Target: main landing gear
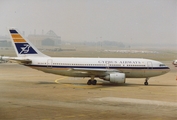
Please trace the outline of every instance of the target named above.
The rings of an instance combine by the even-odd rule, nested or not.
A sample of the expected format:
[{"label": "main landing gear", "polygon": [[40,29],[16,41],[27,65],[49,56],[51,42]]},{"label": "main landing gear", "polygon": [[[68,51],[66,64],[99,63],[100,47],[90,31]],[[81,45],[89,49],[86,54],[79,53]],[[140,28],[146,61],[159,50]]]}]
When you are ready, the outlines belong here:
[{"label": "main landing gear", "polygon": [[97,80],[94,79],[94,76],[91,76],[91,79],[88,80],[87,85],[96,85],[97,84]]},{"label": "main landing gear", "polygon": [[148,85],[148,79],[150,78],[146,78],[144,84],[144,85]]},{"label": "main landing gear", "polygon": [[90,80],[92,79],[88,80],[87,85],[96,85],[97,83],[97,81],[95,80]]}]

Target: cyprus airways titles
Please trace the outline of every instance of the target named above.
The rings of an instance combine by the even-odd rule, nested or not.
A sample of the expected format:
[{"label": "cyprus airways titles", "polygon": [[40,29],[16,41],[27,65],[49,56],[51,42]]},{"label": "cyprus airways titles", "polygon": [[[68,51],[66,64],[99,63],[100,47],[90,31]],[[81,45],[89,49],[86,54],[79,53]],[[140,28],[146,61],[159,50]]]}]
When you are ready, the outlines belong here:
[{"label": "cyprus airways titles", "polygon": [[148,59],[128,58],[72,58],[54,57],[50,57],[42,53],[31,43],[21,35],[19,33],[16,29],[9,29],[10,34],[14,48],[18,57],[13,58],[13,60],[15,60],[24,65],[30,67],[49,73],[57,74],[66,76],[81,77],[90,77],[90,78],[87,83],[89,85],[96,85],[97,81],[96,82],[95,78],[99,78],[104,80],[109,81],[112,83],[125,83],[125,79],[128,78],[145,78],[145,83],[143,84],[148,85],[148,79],[151,77],[158,76],[166,73],[169,71],[169,67],[168,67],[164,64],[158,61]]}]

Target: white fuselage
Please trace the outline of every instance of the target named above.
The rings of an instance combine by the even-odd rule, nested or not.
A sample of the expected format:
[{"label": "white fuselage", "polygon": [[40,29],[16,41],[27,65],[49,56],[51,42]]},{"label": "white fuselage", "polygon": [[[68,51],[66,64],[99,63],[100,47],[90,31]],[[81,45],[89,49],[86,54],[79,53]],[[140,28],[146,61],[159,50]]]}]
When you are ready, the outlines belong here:
[{"label": "white fuselage", "polygon": [[[162,63],[158,61],[147,59],[127,58],[70,58],[44,57],[29,57],[28,59],[32,60],[32,62],[33,63],[25,65],[48,73],[50,73],[68,76],[81,77],[88,77],[92,76],[99,77],[106,76],[104,75],[111,73],[109,72],[117,71],[121,73],[125,73],[126,78],[145,78],[152,77],[164,74],[168,72],[169,68]],[[99,72],[101,70],[105,70],[107,72]],[[90,69],[93,71],[89,72],[89,70]],[[75,69],[81,69],[79,70],[73,70]],[[95,71],[93,70],[98,70],[99,68],[99,71]]]}]

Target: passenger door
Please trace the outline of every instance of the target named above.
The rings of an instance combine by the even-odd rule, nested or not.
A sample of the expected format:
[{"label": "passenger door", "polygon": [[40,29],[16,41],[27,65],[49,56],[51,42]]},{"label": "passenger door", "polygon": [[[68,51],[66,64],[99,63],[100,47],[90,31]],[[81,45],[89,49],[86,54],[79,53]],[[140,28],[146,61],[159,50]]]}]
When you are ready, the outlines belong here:
[{"label": "passenger door", "polygon": [[151,61],[148,61],[147,64],[147,69],[153,69],[153,66]]},{"label": "passenger door", "polygon": [[51,60],[53,59],[48,59],[47,62],[47,68],[52,68],[53,61]]},{"label": "passenger door", "polygon": [[106,63],[106,69],[109,69],[109,65],[110,67],[109,63]]}]

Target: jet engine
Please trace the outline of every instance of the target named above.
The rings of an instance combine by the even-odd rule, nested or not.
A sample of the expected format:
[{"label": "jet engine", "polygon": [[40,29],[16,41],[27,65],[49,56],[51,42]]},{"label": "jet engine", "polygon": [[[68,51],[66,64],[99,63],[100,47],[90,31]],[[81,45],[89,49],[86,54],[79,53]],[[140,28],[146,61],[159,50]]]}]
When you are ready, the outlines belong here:
[{"label": "jet engine", "polygon": [[104,76],[106,77],[101,78],[107,81],[109,81],[113,83],[125,83],[125,74],[123,73],[109,73],[111,74]]}]

